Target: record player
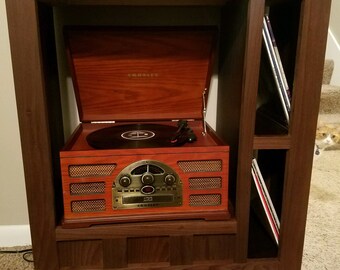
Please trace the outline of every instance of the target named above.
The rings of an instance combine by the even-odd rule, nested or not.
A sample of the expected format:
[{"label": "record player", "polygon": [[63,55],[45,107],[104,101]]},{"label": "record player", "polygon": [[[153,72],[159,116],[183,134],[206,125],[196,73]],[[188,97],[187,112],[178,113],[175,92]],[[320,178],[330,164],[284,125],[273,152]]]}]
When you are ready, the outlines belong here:
[{"label": "record player", "polygon": [[63,227],[77,227],[108,223],[162,220],[191,219],[221,220],[230,218],[228,203],[228,175],[229,147],[223,143],[205,121],[206,107],[215,49],[216,28],[205,27],[65,27],[66,48],[81,122],[60,153],[64,210]]}]

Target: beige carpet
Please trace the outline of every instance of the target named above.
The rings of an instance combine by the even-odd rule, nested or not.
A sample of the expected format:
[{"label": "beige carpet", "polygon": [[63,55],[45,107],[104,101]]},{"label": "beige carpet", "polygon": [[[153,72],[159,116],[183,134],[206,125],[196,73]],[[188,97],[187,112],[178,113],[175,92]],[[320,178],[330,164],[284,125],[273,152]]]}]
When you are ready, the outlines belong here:
[{"label": "beige carpet", "polygon": [[[23,259],[23,253],[8,254],[4,254],[0,253],[0,269],[3,270],[25,270],[25,269],[29,270],[34,269],[33,264],[32,262],[28,262]],[[0,248],[0,251],[17,250],[23,250],[31,248],[30,246],[24,246],[20,247],[16,247]],[[33,256],[29,254],[25,257],[29,260],[33,260]]]},{"label": "beige carpet", "polygon": [[340,269],[340,151],[323,151],[320,156],[315,156],[312,175],[306,231],[302,270],[336,270]]}]

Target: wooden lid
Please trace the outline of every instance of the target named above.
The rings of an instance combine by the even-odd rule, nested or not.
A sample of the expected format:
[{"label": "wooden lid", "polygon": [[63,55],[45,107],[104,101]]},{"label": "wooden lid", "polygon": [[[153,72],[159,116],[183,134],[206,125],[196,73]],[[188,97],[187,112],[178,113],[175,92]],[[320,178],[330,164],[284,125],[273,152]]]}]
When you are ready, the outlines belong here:
[{"label": "wooden lid", "polygon": [[146,27],[130,28],[96,27],[67,27],[65,31],[65,38],[70,62],[80,118],[81,122],[100,121],[129,121],[187,119],[201,119],[203,107],[202,97],[204,89],[209,87],[216,29],[195,27],[157,28]]}]

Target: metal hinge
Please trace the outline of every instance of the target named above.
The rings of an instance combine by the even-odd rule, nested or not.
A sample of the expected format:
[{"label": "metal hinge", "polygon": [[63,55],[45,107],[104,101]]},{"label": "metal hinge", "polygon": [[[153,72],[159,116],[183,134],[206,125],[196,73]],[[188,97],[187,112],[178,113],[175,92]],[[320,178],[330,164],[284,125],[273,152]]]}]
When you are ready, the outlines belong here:
[{"label": "metal hinge", "polygon": [[111,124],[116,122],[114,121],[92,121],[89,123],[94,124]]},{"label": "metal hinge", "polygon": [[203,109],[202,114],[203,118],[202,116],[203,125],[203,129],[202,133],[204,137],[205,136],[207,132],[206,119],[207,108],[206,103],[206,96],[207,88],[205,88],[203,92],[202,97]]}]

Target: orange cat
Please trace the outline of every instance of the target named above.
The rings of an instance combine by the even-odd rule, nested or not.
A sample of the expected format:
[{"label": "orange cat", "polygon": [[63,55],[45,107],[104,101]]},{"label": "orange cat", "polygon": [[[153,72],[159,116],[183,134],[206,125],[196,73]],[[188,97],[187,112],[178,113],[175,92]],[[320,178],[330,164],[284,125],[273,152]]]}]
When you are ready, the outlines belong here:
[{"label": "orange cat", "polygon": [[339,150],[340,148],[340,125],[331,124],[327,124],[321,126],[317,128],[316,137],[316,154],[319,154],[321,150]]}]

